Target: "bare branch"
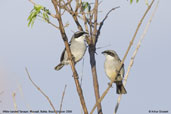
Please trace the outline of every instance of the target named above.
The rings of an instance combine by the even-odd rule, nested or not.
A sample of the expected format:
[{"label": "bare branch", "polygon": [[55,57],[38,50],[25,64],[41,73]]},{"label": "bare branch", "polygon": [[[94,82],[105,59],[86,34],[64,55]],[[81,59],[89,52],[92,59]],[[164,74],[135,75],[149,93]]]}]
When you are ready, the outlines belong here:
[{"label": "bare branch", "polygon": [[[71,5],[71,2],[72,0],[67,2],[67,3],[65,3],[65,1],[63,0],[63,2],[64,4],[67,4],[67,5],[63,5],[63,7],[62,7],[64,10],[66,10],[68,13],[72,15],[73,18],[75,23],[76,23],[77,27],[80,31],[83,31],[83,29],[80,23],[79,22],[77,17],[78,16],[78,12],[77,11],[79,10],[77,8],[80,8],[78,7],[76,8],[76,10],[74,12]],[[67,7],[68,4],[69,8]],[[79,6],[79,5],[78,6]]]},{"label": "bare branch", "polygon": [[59,27],[52,23],[53,22],[47,21],[48,23],[49,24],[56,28],[57,29],[59,29]]},{"label": "bare branch", "polygon": [[[133,40],[134,41],[137,34],[142,23],[142,22],[147,14],[151,8],[151,7],[154,2],[154,0],[153,0],[149,6],[148,7],[140,21],[137,27],[132,39],[128,47],[123,59],[122,60],[120,66],[118,70],[118,74],[119,73],[126,58],[130,49],[133,44]],[[94,106],[90,113],[91,114],[93,113],[98,103],[100,103],[106,95],[111,87],[112,87],[112,82],[113,84],[114,80],[112,80],[109,85],[108,87],[97,102]]]},{"label": "bare branch", "polygon": [[[90,38],[91,37],[90,39],[89,48],[90,62],[92,74],[93,82],[94,91],[96,100],[96,103],[100,97],[99,87],[97,73],[96,67],[95,52],[96,51],[95,48],[96,50],[95,46],[96,48],[95,40],[97,32],[97,28],[98,22],[97,24],[98,10],[98,0],[95,0],[95,4],[93,9],[93,13],[94,14],[90,15],[90,36],[91,34]],[[97,103],[97,110],[98,114],[103,114],[102,109],[101,103]],[[94,31],[92,28],[92,21],[94,15]]]},{"label": "bare branch", "polygon": [[[159,1],[159,0],[158,1],[152,14],[147,24],[146,25],[146,26],[142,35],[141,36],[141,37],[133,54],[131,58],[131,60],[129,64],[127,72],[124,79],[123,85],[125,86],[128,78],[128,76],[132,66],[133,66],[134,60],[138,51],[138,49],[139,49],[142,42],[148,30],[148,29],[153,17],[154,17],[154,13],[155,14],[158,7]],[[122,94],[120,94],[117,100],[117,103],[115,107],[114,114],[116,114],[119,106]]]},{"label": "bare branch", "polygon": [[39,90],[40,92],[48,101],[50,105],[56,114],[57,114],[57,113],[54,106],[53,105],[51,101],[47,95],[39,88],[35,82],[32,81],[34,80],[32,80],[30,75],[26,67],[25,69],[26,71],[29,79],[33,85],[37,88],[38,92]]},{"label": "bare branch", "polygon": [[78,12],[79,7],[81,6],[79,2],[79,0],[76,0],[76,5],[75,12]]},{"label": "bare branch", "polygon": [[77,92],[79,96],[81,104],[85,114],[88,114],[88,112],[85,102],[83,94],[82,89],[78,80],[78,76],[77,71],[76,71],[74,62],[72,56],[70,48],[68,43],[68,39],[65,32],[62,20],[61,15],[59,12],[59,11],[57,7],[57,2],[56,0],[52,0],[52,2],[54,6],[56,13],[56,18],[58,21],[61,35],[65,45],[69,60],[70,60],[70,65],[72,70],[75,83],[77,90]]},{"label": "bare branch", "polygon": [[64,97],[67,85],[65,85],[64,89],[61,100],[60,107],[59,114],[61,114],[63,101],[64,99]]},{"label": "bare branch", "polygon": [[118,8],[120,8],[120,6],[113,8],[110,10],[109,11],[104,18],[100,23],[100,25],[97,32],[96,39],[95,43],[97,43],[100,33],[100,32],[105,20],[106,20],[109,14],[114,10]]},{"label": "bare branch", "polygon": [[95,44],[95,40],[97,32],[97,27],[98,21],[97,23],[98,13],[98,0],[95,0],[94,11],[94,28],[93,35],[92,40],[93,38],[93,44]]}]

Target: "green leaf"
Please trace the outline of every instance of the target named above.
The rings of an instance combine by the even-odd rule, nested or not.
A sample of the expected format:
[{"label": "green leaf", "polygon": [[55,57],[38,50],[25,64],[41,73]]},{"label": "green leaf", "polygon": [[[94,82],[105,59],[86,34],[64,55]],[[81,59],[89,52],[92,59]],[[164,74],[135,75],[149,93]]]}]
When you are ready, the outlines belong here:
[{"label": "green leaf", "polygon": [[34,17],[31,22],[31,26],[32,28],[35,21],[36,17]]},{"label": "green leaf", "polygon": [[82,3],[81,11],[85,11],[87,8],[89,12],[91,9],[91,5],[87,2],[82,2]]},{"label": "green leaf", "polygon": [[42,7],[44,6],[39,5],[34,5],[34,9],[38,12],[45,7]]},{"label": "green leaf", "polygon": [[38,16],[42,18],[47,22],[49,22],[49,16],[47,15],[51,15],[50,14],[49,10],[44,7],[40,5],[34,5],[34,7],[31,11],[29,17],[27,19],[28,23],[28,27],[31,26],[32,28],[37,17]]},{"label": "green leaf", "polygon": [[[133,0],[130,0],[130,4],[134,3],[133,2]],[[140,0],[136,0],[136,3],[140,2],[138,1]]]}]

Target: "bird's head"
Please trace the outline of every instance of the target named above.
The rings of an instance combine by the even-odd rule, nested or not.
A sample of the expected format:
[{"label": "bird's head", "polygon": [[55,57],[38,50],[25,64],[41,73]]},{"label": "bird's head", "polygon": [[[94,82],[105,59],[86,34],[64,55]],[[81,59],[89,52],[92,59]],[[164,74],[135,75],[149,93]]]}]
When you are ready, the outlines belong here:
[{"label": "bird's head", "polygon": [[106,50],[101,53],[107,57],[107,58],[111,58],[112,60],[112,58],[119,59],[119,57],[115,51],[113,50]]},{"label": "bird's head", "polygon": [[73,36],[75,40],[79,41],[83,41],[87,38],[85,37],[88,36],[88,33],[84,31],[78,31],[76,32],[75,32]]}]

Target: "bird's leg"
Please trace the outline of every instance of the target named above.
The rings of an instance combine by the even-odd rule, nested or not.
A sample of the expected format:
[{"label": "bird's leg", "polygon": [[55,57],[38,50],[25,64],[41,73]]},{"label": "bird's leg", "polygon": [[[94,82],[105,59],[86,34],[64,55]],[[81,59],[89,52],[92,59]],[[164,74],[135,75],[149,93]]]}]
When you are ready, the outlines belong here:
[{"label": "bird's leg", "polygon": [[73,54],[71,54],[71,58],[74,62],[75,65],[75,56],[74,58]]},{"label": "bird's leg", "polygon": [[113,88],[112,84],[109,82],[108,81],[108,86],[112,87]]}]

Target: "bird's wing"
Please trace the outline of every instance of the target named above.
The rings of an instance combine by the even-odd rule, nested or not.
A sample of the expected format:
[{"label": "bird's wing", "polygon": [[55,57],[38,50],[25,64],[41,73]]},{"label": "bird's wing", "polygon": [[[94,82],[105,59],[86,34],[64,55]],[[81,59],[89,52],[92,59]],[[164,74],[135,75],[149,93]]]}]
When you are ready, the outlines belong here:
[{"label": "bird's wing", "polygon": [[72,41],[74,38],[75,37],[72,37],[69,43],[69,45],[70,45]]},{"label": "bird's wing", "polygon": [[66,48],[65,48],[62,53],[60,60],[61,63],[63,61]]},{"label": "bird's wing", "polygon": [[[60,61],[61,63],[63,61],[66,49],[65,47],[64,49],[61,56]],[[69,48],[71,44],[72,43],[69,43]]]}]

